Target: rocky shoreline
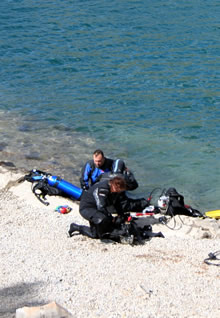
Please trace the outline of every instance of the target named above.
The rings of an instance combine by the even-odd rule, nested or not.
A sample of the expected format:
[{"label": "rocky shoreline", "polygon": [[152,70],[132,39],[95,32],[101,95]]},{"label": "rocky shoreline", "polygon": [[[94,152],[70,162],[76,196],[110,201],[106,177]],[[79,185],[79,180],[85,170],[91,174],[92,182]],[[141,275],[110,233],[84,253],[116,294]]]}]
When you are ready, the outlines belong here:
[{"label": "rocky shoreline", "polygon": [[[184,217],[176,218],[175,228],[159,225],[153,225],[154,232],[161,231],[166,238],[154,238],[140,246],[105,243],[98,240],[92,240],[79,235],[69,238],[67,234],[71,222],[86,224],[78,212],[78,204],[65,198],[57,197],[49,197],[50,206],[45,206],[32,194],[30,183],[24,182],[16,185],[16,181],[25,173],[13,167],[6,167],[0,166],[0,201],[1,225],[0,266],[1,275],[0,282],[0,316],[6,318],[15,317],[16,309],[25,306],[39,306],[54,301],[68,310],[74,317],[129,318],[197,317],[220,317],[220,307],[218,299],[220,287],[220,267],[205,264],[204,260],[210,252],[220,251],[220,221],[212,219],[196,219]],[[55,211],[56,206],[66,204],[72,207],[72,211],[67,214],[61,214]]]}]

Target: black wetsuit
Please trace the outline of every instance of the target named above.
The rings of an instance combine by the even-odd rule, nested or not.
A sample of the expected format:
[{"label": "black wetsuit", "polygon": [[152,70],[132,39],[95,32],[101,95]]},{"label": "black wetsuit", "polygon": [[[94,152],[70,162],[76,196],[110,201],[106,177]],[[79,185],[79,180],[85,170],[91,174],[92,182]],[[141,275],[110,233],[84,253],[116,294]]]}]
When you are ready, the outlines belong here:
[{"label": "black wetsuit", "polygon": [[105,181],[97,183],[91,187],[88,191],[84,191],[81,197],[80,204],[80,212],[81,216],[90,222],[90,228],[83,226],[79,226],[78,231],[82,234],[86,235],[92,238],[100,238],[108,236],[112,238],[120,235],[120,231],[117,231],[117,227],[113,220],[112,214],[116,213],[119,215],[123,216],[125,212],[134,211],[141,211],[149,204],[144,198],[138,199],[132,199],[127,197],[125,192],[117,193],[111,193],[110,188],[109,181],[105,179]]}]

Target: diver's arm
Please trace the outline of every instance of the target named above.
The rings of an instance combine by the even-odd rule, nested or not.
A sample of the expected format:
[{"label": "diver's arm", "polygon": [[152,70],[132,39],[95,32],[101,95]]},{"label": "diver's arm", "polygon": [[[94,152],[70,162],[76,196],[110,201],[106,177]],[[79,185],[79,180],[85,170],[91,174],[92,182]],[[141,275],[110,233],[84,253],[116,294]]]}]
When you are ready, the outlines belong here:
[{"label": "diver's arm", "polygon": [[87,162],[84,166],[82,170],[80,180],[81,188],[84,190],[88,190],[89,188],[89,177],[91,173],[91,167],[90,162]]}]

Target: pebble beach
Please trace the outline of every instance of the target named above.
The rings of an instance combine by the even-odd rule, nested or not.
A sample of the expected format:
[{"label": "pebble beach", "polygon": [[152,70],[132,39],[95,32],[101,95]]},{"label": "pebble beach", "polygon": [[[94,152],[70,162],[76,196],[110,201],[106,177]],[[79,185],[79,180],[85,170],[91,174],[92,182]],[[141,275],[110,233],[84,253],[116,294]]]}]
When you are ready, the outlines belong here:
[{"label": "pebble beach", "polygon": [[[49,205],[45,206],[35,197],[31,190],[31,184],[26,181],[19,184],[15,182],[26,173],[13,168],[0,166],[0,243],[0,317],[5,318],[16,317],[16,309],[26,306],[40,306],[54,301],[66,309],[76,318],[157,318],[174,317],[178,318],[199,317],[220,317],[220,305],[218,297],[220,290],[220,267],[203,263],[209,253],[220,250],[220,221],[213,219],[176,218],[175,228],[164,225],[153,225],[153,232],[162,231],[164,238],[154,237],[143,245],[126,245],[89,239],[80,235],[68,236],[68,230],[71,223],[88,224],[81,217],[78,211],[78,202],[74,202],[62,197],[48,197]],[[67,204],[73,209],[70,213],[62,214],[55,211],[56,206]]]}]

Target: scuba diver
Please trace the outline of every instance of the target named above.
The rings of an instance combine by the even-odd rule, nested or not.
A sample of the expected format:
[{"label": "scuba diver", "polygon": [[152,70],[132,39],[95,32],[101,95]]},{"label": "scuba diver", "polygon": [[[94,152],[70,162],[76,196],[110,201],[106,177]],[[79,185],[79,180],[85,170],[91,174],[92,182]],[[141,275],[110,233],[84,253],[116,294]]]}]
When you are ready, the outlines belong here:
[{"label": "scuba diver", "polygon": [[[103,181],[98,182],[89,188],[88,191],[83,191],[81,198],[79,211],[82,217],[88,221],[89,221],[90,227],[73,223],[70,225],[69,234],[71,237],[75,231],[76,232],[94,239],[99,239],[108,238],[120,242],[121,237],[131,234],[126,232],[121,225],[125,222],[126,216],[126,212],[135,211],[141,211],[150,204],[145,198],[135,199],[128,198],[125,192],[127,188],[125,178],[118,176]],[[116,218],[111,214],[117,214]]]},{"label": "scuba diver", "polygon": [[[133,175],[127,168],[123,160],[119,159],[114,160],[109,158],[105,158],[103,151],[98,149],[93,152],[93,160],[89,160],[82,169],[80,180],[81,188],[84,190],[88,190],[91,186],[97,182],[106,178],[109,179],[110,175],[113,176],[112,174],[118,175],[122,175],[126,180],[127,186],[127,190],[133,190],[137,188],[138,184]],[[127,185],[130,184],[130,187]]]},{"label": "scuba diver", "polygon": [[96,183],[98,178],[102,173],[112,171],[112,168],[114,161],[113,159],[107,158],[104,155],[103,151],[99,149],[98,149],[94,151],[93,156],[93,160],[90,160],[86,163],[82,169],[80,180],[81,188],[84,190],[88,190],[90,186]]}]

